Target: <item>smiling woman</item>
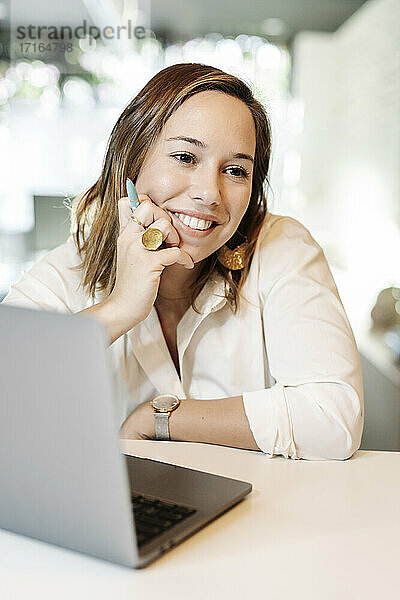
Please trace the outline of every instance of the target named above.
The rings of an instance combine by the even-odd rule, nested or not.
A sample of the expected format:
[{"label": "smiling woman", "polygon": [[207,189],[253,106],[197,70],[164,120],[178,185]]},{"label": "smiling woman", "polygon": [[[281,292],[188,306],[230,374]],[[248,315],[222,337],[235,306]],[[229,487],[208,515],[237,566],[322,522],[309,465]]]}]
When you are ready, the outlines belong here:
[{"label": "smiling woman", "polygon": [[[346,459],[359,447],[363,423],[363,394],[360,360],[355,340],[323,251],[305,227],[294,218],[268,213],[264,187],[268,180],[271,146],[271,130],[266,112],[243,81],[211,66],[184,63],[171,66],[155,75],[124,110],[112,131],[101,175],[96,183],[76,201],[74,208],[74,235],[31,268],[12,288],[5,302],[36,308],[86,314],[101,321],[108,333],[113,361],[122,437],[168,439],[218,444],[263,451],[267,455],[281,454],[287,458]],[[143,231],[150,226],[160,230],[164,244],[154,252],[141,243]],[[139,204],[133,211],[122,186],[129,177],[137,188]],[[167,394],[166,420],[152,400],[159,395]]]},{"label": "smiling woman", "polygon": [[[203,262],[219,250],[236,233],[249,206],[252,190],[252,172],[256,147],[256,137],[254,121],[251,112],[245,103],[237,98],[218,91],[203,91],[187,99],[169,118],[157,140],[147,155],[136,181],[137,188],[144,191],[160,206],[169,213],[182,241],[181,247],[189,254],[196,265],[194,272],[189,272],[178,265],[172,265],[164,270],[160,283],[160,294],[172,298],[182,296],[197,279],[207,264]],[[225,272],[228,280],[229,269],[220,266],[221,274]]]},{"label": "smiling woman", "polygon": [[[173,216],[172,212],[183,212],[192,216],[202,208],[203,219],[210,218],[230,221],[223,227],[217,227],[213,233],[214,251],[207,254],[204,247],[196,250],[199,261],[188,288],[191,303],[195,311],[195,298],[212,273],[218,271],[227,282],[227,300],[235,311],[239,302],[239,292],[247,276],[258,235],[267,211],[264,185],[268,180],[271,146],[271,127],[266,113],[244,82],[218,69],[198,64],[178,64],[159,72],[127,106],[114,127],[109,142],[102,173],[95,185],[87,191],[76,208],[77,230],[75,236],[77,247],[82,250],[83,262],[84,284],[93,296],[96,285],[108,295],[114,288],[116,272],[117,199],[124,195],[124,182],[128,176],[136,185],[138,191],[147,194],[157,205],[169,210],[174,223],[183,235],[188,234],[188,227],[180,225],[181,221]],[[233,272],[218,262],[217,251],[236,233],[235,239],[242,234],[248,241],[246,266],[243,271]],[[222,183],[231,205],[237,204],[237,197],[248,206],[232,220],[224,203],[216,208],[211,198]],[[92,230],[81,245],[87,212],[93,208],[98,211],[96,222],[98,226]],[[174,273],[173,284],[174,289],[181,287]],[[211,210],[204,211],[204,202],[211,205]],[[191,237],[199,239],[203,235],[196,233]],[[163,275],[161,289],[168,279]]]}]

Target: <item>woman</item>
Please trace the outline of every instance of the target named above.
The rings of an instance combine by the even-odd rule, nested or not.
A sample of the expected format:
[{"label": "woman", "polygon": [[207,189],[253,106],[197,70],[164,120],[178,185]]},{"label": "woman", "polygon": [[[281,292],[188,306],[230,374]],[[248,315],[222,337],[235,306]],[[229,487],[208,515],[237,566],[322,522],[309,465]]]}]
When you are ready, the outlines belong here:
[{"label": "woman", "polygon": [[[167,438],[232,446],[305,459],[347,459],[359,448],[363,422],[363,394],[360,361],[354,337],[322,249],[298,220],[268,213],[262,184],[268,181],[272,136],[267,115],[244,82],[213,67],[197,64],[176,64],[156,74],[124,110],[112,131],[101,176],[74,206],[75,230],[66,243],[53,250],[12,286],[5,302],[43,309],[85,314],[100,320],[108,333],[118,396],[122,438],[139,439],[154,438],[157,429],[151,401],[159,394],[170,394],[184,401],[171,403],[167,415]],[[163,246],[156,250],[146,248],[141,235],[150,225],[162,233]],[[124,188],[127,177],[135,183],[140,203],[133,215]]]}]

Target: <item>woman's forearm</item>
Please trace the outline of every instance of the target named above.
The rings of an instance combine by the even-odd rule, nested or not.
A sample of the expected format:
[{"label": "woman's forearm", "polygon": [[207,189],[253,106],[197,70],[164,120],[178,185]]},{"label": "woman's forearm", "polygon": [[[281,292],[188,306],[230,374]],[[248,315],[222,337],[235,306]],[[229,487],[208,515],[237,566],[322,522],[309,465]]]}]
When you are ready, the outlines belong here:
[{"label": "woman's forearm", "polygon": [[[253,437],[244,408],[242,396],[237,396],[220,399],[203,400],[191,399],[182,399],[178,408],[172,412],[169,418],[170,441],[184,441],[214,444],[253,450],[260,450]],[[121,439],[155,439],[155,419],[151,403],[146,401],[140,404],[126,419],[119,430]]]},{"label": "woman's forearm", "polygon": [[200,442],[254,450],[260,450],[253,437],[244,409],[242,396],[228,398],[207,400],[183,399],[179,407],[170,414],[169,423],[171,440]]},{"label": "woman's forearm", "polygon": [[117,311],[111,302],[104,300],[104,301],[74,314],[81,314],[93,317],[99,321],[105,328],[108,338],[109,345],[110,345],[121,336],[132,328],[132,324],[128,324],[125,322],[116,318]]}]

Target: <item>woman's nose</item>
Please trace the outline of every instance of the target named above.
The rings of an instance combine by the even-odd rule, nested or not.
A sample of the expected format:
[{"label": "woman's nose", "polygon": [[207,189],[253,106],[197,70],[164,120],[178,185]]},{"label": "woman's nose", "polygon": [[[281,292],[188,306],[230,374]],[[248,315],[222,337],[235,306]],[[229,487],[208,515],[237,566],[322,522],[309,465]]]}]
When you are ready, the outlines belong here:
[{"label": "woman's nose", "polygon": [[191,180],[190,193],[192,199],[199,199],[205,204],[209,205],[214,204],[218,205],[221,201],[221,194],[219,173],[209,169],[198,169],[196,173],[192,174],[193,179]]}]

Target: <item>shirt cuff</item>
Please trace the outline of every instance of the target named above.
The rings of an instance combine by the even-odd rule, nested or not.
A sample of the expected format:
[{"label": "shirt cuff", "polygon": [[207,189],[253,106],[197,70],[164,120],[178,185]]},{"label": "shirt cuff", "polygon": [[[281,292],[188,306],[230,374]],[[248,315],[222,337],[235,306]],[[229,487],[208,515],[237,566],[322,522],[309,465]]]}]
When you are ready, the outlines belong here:
[{"label": "shirt cuff", "polygon": [[272,456],[276,454],[282,455],[288,458],[298,459],[293,436],[293,429],[290,411],[282,384],[276,384],[270,388],[257,391],[246,392],[242,394],[244,407],[245,412],[254,438],[258,446],[263,452]]}]

